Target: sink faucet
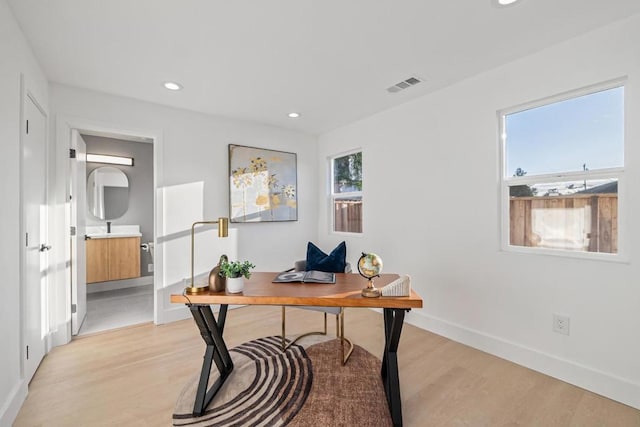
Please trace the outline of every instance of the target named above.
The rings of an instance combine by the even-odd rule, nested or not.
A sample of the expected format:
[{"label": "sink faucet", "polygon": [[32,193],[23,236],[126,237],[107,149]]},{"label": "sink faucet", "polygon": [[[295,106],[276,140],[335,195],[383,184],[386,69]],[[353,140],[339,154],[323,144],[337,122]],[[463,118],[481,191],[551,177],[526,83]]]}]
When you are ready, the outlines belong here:
[{"label": "sink faucet", "polygon": [[111,233],[111,221],[108,221],[106,222],[107,226],[107,233]]}]

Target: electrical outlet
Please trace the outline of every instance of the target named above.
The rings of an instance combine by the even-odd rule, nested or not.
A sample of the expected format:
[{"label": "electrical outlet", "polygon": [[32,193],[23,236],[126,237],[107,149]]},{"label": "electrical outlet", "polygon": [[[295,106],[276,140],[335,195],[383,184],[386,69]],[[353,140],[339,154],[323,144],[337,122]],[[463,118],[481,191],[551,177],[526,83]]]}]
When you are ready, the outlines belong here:
[{"label": "electrical outlet", "polygon": [[553,331],[562,334],[569,335],[570,330],[570,320],[569,316],[562,315],[553,313]]},{"label": "electrical outlet", "polygon": [[148,272],[153,272],[154,270],[154,265],[153,263],[149,263],[148,266]]}]

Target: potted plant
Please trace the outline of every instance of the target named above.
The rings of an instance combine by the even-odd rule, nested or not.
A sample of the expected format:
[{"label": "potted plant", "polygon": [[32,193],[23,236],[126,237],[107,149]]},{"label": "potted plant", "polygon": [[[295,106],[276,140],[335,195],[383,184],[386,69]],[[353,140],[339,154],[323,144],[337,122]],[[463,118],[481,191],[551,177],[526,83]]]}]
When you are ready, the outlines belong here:
[{"label": "potted plant", "polygon": [[230,293],[237,293],[242,292],[244,282],[244,278],[250,278],[251,274],[251,269],[256,267],[251,262],[247,261],[239,262],[241,261],[222,261],[220,265],[220,276],[226,278],[226,290]]}]

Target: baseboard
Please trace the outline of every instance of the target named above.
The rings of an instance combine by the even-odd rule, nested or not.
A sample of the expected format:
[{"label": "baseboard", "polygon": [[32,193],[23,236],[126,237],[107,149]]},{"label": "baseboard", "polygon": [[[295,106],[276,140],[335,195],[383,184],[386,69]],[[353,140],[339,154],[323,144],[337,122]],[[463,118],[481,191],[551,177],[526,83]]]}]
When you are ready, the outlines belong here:
[{"label": "baseboard", "polygon": [[72,337],[71,334],[71,322],[72,321],[68,320],[63,323],[59,325],[57,329],[52,332],[52,347],[56,347],[59,346],[64,345],[70,342]]},{"label": "baseboard", "polygon": [[54,336],[54,332],[49,332],[44,338],[45,351],[45,355],[46,355],[53,349],[54,345],[54,341],[55,337]]},{"label": "baseboard", "polygon": [[91,283],[87,284],[87,293],[93,293],[106,291],[120,289],[129,288],[148,285],[153,284],[153,276],[142,276],[136,278],[119,280],[103,282]]},{"label": "baseboard", "polygon": [[27,383],[22,378],[14,387],[11,391],[5,403],[0,410],[0,426],[12,426],[27,396],[28,390]]},{"label": "baseboard", "polygon": [[640,384],[634,383],[622,378],[552,355],[469,328],[464,327],[414,310],[404,319],[409,323],[421,328],[499,357],[593,392],[640,410]]},{"label": "baseboard", "polygon": [[177,305],[174,307],[168,308],[163,310],[158,317],[158,324],[164,324],[186,319],[191,317],[188,307],[183,305]]},{"label": "baseboard", "polygon": [[[173,307],[163,310],[162,314],[159,318],[158,324],[170,323],[176,321],[192,318],[191,314],[187,306],[181,305],[177,305]],[[228,310],[235,309],[245,306],[243,305],[229,305]],[[214,305],[214,314],[218,311],[219,307],[218,305]]]}]

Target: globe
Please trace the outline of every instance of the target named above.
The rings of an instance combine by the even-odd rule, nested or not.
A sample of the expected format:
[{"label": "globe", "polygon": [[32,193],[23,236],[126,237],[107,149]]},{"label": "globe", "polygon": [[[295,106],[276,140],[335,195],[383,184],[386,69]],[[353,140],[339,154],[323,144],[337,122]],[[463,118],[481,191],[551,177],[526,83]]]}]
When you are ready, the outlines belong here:
[{"label": "globe", "polygon": [[362,254],[358,261],[357,266],[359,274],[368,280],[368,286],[362,290],[362,296],[367,297],[378,297],[381,295],[380,291],[373,286],[373,278],[379,276],[382,270],[383,264],[382,259],[377,254],[371,253],[362,253]]},{"label": "globe", "polygon": [[375,277],[380,275],[383,265],[383,261],[377,254],[373,253],[362,253],[362,254],[358,261],[358,271],[360,275],[370,280]]}]

